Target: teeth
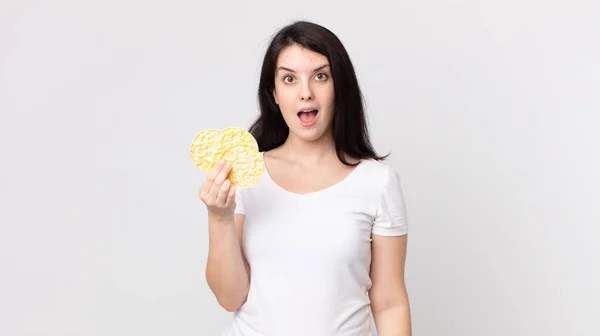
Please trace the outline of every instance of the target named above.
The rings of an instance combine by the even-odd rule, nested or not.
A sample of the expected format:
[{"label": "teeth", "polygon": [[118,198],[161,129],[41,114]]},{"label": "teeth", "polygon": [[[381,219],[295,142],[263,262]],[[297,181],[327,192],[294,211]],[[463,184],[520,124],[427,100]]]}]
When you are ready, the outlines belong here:
[{"label": "teeth", "polygon": [[299,117],[301,112],[302,113],[314,112],[318,113],[318,109],[315,109],[311,110],[302,110],[297,113],[297,114]]}]

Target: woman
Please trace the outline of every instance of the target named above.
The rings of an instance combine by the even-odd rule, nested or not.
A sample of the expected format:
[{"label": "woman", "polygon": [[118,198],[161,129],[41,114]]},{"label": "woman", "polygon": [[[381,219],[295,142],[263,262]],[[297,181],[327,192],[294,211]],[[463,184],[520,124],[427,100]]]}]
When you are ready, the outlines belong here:
[{"label": "woman", "polygon": [[404,281],[407,229],[405,204],[397,172],[380,161],[385,158],[376,154],[369,141],[361,95],[353,67],[344,47],[335,35],[325,28],[309,22],[297,22],[283,28],[274,37],[265,55],[259,86],[260,116],[250,128],[259,145],[266,169],[260,182],[255,187],[235,190],[226,177],[232,167],[222,163],[215,167],[200,190],[200,198],[207,206],[209,217],[209,252],[206,272],[208,284],[222,307],[235,315],[224,336],[293,336],[371,335],[371,313],[379,335],[411,335],[411,328],[408,298]]}]

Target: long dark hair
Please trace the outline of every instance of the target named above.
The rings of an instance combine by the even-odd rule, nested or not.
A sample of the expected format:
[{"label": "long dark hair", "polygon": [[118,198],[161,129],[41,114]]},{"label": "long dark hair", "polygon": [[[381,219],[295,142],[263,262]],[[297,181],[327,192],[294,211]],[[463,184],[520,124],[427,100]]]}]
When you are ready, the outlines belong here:
[{"label": "long dark hair", "polygon": [[267,151],[282,145],[288,137],[289,129],[273,97],[275,73],[278,55],[287,46],[295,44],[324,55],[329,61],[334,82],[334,115],[332,125],[332,130],[337,156],[342,163],[351,166],[356,165],[347,161],[344,153],[352,157],[360,159],[371,158],[378,160],[384,160],[388,155],[378,156],[370,142],[367,123],[363,105],[363,99],[353,65],[347,52],[343,45],[336,35],[326,28],[314,23],[303,21],[297,21],[284,27],[276,33],[267,49],[263,62],[258,91],[258,99],[260,110],[260,115],[249,128],[249,132],[256,138],[260,151]]}]

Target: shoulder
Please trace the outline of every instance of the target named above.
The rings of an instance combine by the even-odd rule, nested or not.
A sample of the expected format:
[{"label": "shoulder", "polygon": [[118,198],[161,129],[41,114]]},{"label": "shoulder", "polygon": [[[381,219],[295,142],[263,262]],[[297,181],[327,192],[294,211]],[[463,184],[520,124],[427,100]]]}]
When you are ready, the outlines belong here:
[{"label": "shoulder", "polygon": [[385,187],[392,179],[399,178],[399,175],[396,169],[393,168],[390,164],[380,161],[373,159],[362,159],[359,168],[360,168],[359,175],[366,180],[377,185],[381,189],[385,188]]},{"label": "shoulder", "polygon": [[[366,159],[361,162],[359,175],[357,179],[359,184],[364,184],[368,185],[369,194],[376,199],[380,203],[385,203],[390,201],[399,205],[404,205],[404,193],[401,178],[399,171],[390,164],[372,159]],[[361,182],[363,181],[368,183]]]},{"label": "shoulder", "polygon": [[365,171],[371,176],[372,183],[376,183],[377,207],[376,214],[374,220],[372,232],[374,235],[385,236],[398,236],[406,234],[408,230],[407,211],[404,193],[398,171],[390,165],[376,160],[368,160]]}]

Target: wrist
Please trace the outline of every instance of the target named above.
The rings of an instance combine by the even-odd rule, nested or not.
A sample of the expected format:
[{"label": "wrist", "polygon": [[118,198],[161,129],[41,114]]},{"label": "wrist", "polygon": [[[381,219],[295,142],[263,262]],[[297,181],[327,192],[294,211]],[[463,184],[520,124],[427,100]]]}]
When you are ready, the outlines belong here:
[{"label": "wrist", "polygon": [[226,224],[233,223],[234,221],[234,215],[233,213],[229,214],[217,214],[209,212],[208,213],[208,218],[209,222],[212,222],[222,224]]}]

